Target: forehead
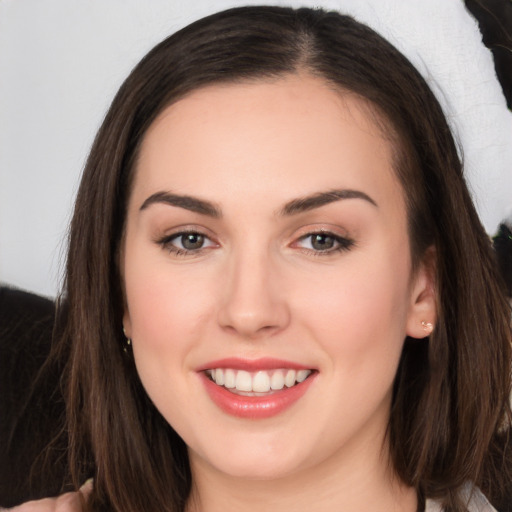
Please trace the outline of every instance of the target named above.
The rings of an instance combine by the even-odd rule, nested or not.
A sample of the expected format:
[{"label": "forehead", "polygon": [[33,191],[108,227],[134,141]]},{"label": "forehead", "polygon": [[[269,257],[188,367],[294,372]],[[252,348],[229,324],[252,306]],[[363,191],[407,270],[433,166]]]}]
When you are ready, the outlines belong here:
[{"label": "forehead", "polygon": [[162,189],[208,196],[215,192],[221,200],[228,184],[230,193],[236,192],[285,197],[342,186],[346,188],[366,188],[378,195],[402,195],[393,168],[393,147],[388,138],[383,136],[382,126],[374,109],[352,93],[336,90],[323,80],[307,75],[291,75],[271,81],[213,85],[195,91],[165,109],[150,127],[143,140],[136,170],[134,194],[148,195]]}]

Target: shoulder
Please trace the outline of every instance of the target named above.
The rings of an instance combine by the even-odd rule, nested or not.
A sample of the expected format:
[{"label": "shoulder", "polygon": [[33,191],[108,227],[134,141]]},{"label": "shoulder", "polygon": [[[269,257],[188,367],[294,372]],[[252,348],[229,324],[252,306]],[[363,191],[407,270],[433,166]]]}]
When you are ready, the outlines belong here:
[{"label": "shoulder", "polygon": [[[498,512],[489,502],[479,489],[473,486],[466,485],[462,492],[462,497],[467,501],[467,512]],[[425,512],[444,512],[438,500],[431,500],[429,499],[426,501]]]}]

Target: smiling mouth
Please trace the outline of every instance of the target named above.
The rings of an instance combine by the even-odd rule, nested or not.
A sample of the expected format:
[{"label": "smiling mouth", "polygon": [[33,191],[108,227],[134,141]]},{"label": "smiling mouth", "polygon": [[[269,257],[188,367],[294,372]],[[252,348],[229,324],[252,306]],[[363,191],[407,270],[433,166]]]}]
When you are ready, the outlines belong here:
[{"label": "smiling mouth", "polygon": [[210,380],[219,386],[237,395],[244,396],[262,396],[293,387],[305,381],[313,372],[313,370],[303,369],[298,370],[292,369],[287,369],[261,370],[253,372],[228,368],[216,368],[206,370],[205,373]]}]

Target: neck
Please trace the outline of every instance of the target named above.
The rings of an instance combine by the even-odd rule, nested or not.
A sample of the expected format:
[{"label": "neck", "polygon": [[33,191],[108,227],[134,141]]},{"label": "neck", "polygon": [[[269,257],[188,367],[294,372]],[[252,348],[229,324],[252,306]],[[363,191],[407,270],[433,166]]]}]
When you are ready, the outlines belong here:
[{"label": "neck", "polygon": [[344,511],[373,512],[377,510],[385,512],[415,512],[417,508],[417,497],[415,491],[398,480],[391,468],[387,451],[385,455],[379,453],[374,459],[374,463],[369,465],[368,453],[360,453],[341,464],[337,456],[307,469],[274,479],[254,480],[227,475],[216,470],[202,460],[192,458],[193,490],[186,512],[253,512],[264,510],[268,512],[281,512],[286,509],[295,512],[321,512]]}]

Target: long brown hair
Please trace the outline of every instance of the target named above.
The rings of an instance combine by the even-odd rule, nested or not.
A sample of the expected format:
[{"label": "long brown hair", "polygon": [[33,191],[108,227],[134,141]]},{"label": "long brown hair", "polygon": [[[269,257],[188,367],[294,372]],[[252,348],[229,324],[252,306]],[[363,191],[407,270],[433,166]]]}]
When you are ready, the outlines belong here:
[{"label": "long brown hair", "polygon": [[395,48],[370,29],[347,16],[321,10],[268,7],[247,7],[228,10],[195,22],[159,44],[138,64],[117,93],[95,140],[83,176],[70,229],[66,282],[62,299],[66,304],[66,327],[59,352],[67,358],[68,420],[71,468],[77,486],[89,454],[93,453],[95,485],[89,506],[95,510],[139,511],[183,511],[191,488],[191,477],[185,444],[154,407],[141,385],[131,356],[123,350],[122,314],[124,301],[118,261],[129,193],[140,145],[149,126],[164,108],[192,91],[211,83],[255,80],[304,71],[324,79],[339,89],[353,92],[368,102],[395,149],[394,167],[404,189],[407,204],[413,263],[418,264],[433,245],[436,255],[437,326],[428,341],[407,340],[396,379],[389,429],[392,463],[399,477],[424,497],[442,498],[448,512],[465,510],[457,494],[464,482],[473,481],[494,501],[500,501],[508,476],[504,462],[510,418],[509,404],[511,356],[510,310],[500,287],[490,242],[480,223],[466,187],[456,146],[439,104],[418,72]]}]

